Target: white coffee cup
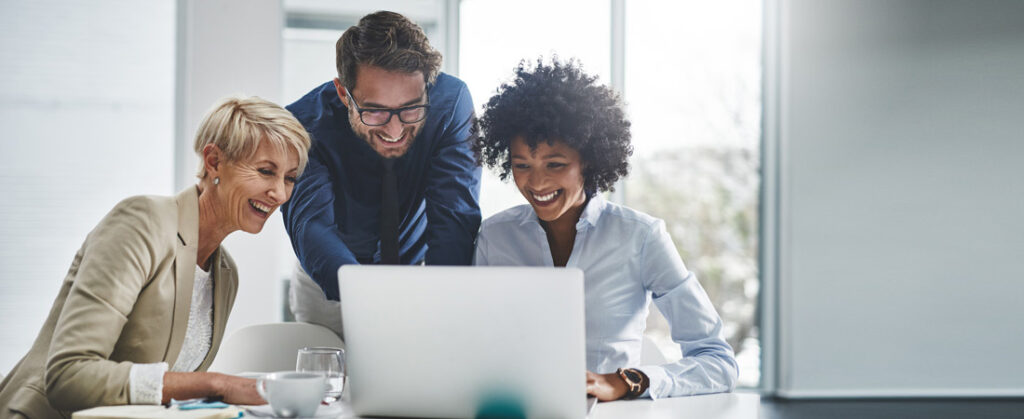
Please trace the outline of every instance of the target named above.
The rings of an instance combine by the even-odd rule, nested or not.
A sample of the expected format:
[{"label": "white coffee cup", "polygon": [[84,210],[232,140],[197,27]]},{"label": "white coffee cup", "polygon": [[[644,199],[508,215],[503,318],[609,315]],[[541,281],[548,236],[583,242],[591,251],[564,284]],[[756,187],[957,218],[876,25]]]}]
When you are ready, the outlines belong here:
[{"label": "white coffee cup", "polygon": [[290,371],[283,371],[263,375],[257,382],[257,389],[261,397],[268,401],[275,415],[282,417],[310,417],[314,416],[327,389],[326,377],[320,374]]}]

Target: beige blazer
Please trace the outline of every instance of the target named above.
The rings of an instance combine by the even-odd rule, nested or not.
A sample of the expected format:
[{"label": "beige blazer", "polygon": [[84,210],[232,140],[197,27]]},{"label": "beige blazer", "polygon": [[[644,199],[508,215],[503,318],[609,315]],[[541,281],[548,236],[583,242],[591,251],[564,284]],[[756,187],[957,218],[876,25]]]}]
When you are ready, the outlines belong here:
[{"label": "beige blazer", "polygon": [[[72,411],[96,406],[129,404],[129,373],[132,363],[166,362],[173,367],[182,347],[189,317],[196,265],[199,215],[197,187],[191,186],[174,197],[140,196],[128,198],[115,206],[88,235],[73,261],[48,317],[31,349],[0,384],[0,418],[24,416],[38,418],[69,416]],[[212,348],[198,370],[205,371],[216,355],[237,290],[237,274],[234,262],[222,247],[214,252],[211,275],[214,283]]]}]

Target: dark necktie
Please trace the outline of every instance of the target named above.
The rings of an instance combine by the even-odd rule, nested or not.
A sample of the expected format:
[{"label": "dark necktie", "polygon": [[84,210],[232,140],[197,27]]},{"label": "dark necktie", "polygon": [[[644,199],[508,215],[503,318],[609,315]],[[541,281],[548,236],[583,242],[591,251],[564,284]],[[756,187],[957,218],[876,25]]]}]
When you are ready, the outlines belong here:
[{"label": "dark necktie", "polygon": [[399,210],[397,184],[397,177],[394,170],[394,159],[383,159],[384,173],[382,183],[380,225],[381,264],[399,264],[398,227],[398,216]]}]

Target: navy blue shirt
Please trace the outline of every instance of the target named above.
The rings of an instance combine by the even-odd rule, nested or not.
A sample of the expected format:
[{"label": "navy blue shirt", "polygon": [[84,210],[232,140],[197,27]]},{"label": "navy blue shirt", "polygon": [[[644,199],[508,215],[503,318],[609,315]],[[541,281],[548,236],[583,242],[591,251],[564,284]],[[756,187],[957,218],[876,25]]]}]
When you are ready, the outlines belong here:
[{"label": "navy blue shirt", "polygon": [[[307,167],[295,185],[291,199],[282,208],[284,223],[299,261],[306,272],[320,285],[329,300],[339,300],[337,269],[344,264],[378,263],[380,259],[379,220],[383,169],[381,156],[351,130],[346,107],[342,103],[332,82],[326,82],[287,107],[309,132],[313,140]],[[475,239],[481,220],[478,200],[481,172],[471,147],[471,128],[474,115],[473,104],[465,83],[442,72],[428,88],[429,111],[424,125],[407,152],[395,162],[399,192],[399,246],[401,263],[412,264],[422,261],[430,265],[469,265],[472,261]]]}]

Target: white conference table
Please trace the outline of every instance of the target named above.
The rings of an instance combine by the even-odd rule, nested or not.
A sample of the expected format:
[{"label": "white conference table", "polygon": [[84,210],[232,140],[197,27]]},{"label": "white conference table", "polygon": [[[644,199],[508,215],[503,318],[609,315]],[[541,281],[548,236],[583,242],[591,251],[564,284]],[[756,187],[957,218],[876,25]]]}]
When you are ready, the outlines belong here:
[{"label": "white conference table", "polygon": [[[654,401],[648,399],[599,403],[595,407],[587,419],[685,419],[689,418],[712,419],[757,419],[760,406],[760,396],[755,393],[723,393],[717,394],[661,399]],[[338,419],[356,419],[361,418],[352,411],[345,400],[338,402],[340,409]]]},{"label": "white conference table", "polygon": [[[650,400],[617,401],[597,404],[587,419],[685,419],[689,418],[712,419],[750,419],[759,417],[760,399],[759,394],[749,393],[724,393],[718,394]],[[169,410],[159,406],[143,406],[114,406],[91,409],[75,413],[72,417],[84,418],[112,417],[133,418],[160,418],[207,417],[217,411],[204,410],[184,411]],[[359,419],[348,403],[346,396],[329,406],[322,406],[317,413],[317,418]],[[257,412],[246,412],[246,417],[272,417],[269,406],[253,407]]]},{"label": "white conference table", "polygon": [[599,403],[588,417],[590,419],[618,419],[622,418],[657,419],[666,418],[681,419],[692,418],[715,419],[744,419],[757,418],[760,406],[760,396],[755,393],[723,393],[717,394],[671,398],[655,400],[636,400]]}]

